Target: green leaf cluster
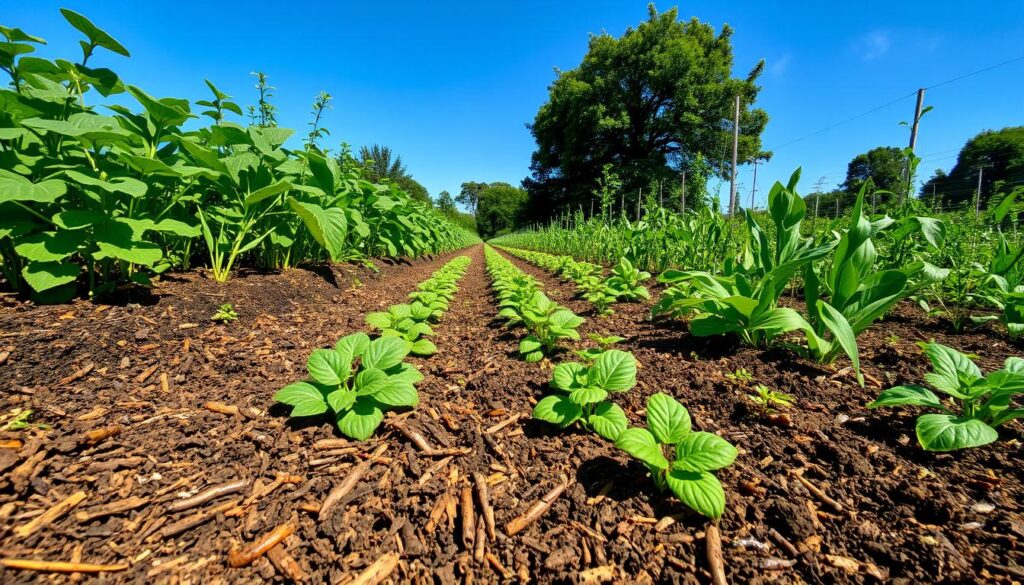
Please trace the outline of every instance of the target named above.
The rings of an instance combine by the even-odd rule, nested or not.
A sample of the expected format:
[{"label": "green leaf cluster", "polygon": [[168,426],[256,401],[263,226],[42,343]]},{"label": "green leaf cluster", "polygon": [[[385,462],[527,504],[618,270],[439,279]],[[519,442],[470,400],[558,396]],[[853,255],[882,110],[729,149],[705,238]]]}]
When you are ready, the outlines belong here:
[{"label": "green leaf cluster", "polygon": [[534,408],[533,417],[566,428],[579,421],[584,428],[594,431],[603,438],[614,441],[628,425],[628,420],[622,408],[606,399],[612,393],[624,393],[636,385],[637,364],[633,354],[617,350],[607,350],[598,355],[590,366],[572,362],[559,363],[554,369],[550,386],[558,392],[541,399]]},{"label": "green leaf cluster", "polygon": [[[952,348],[936,343],[922,343],[922,349],[933,365],[932,371],[925,375],[925,381],[930,388],[917,385],[897,386],[883,391],[876,400],[868,404],[868,408],[903,406],[918,406],[940,411],[921,415],[916,422],[916,434],[922,448],[929,451],[949,451],[986,445],[998,439],[997,427],[1012,420],[1024,417],[1024,408],[1016,404],[1016,398],[1024,393],[1024,358],[1008,357],[1003,368],[985,375],[969,357]],[[945,399],[939,397],[935,392],[945,395]]]},{"label": "green leaf cluster", "polygon": [[370,437],[382,421],[385,412],[392,409],[417,406],[419,400],[415,385],[424,378],[415,366],[402,362],[409,352],[408,344],[396,337],[385,336],[372,340],[364,333],[356,333],[340,339],[332,349],[318,349],[313,351],[307,361],[308,379],[285,386],[274,395],[274,400],[292,406],[291,417],[315,416],[330,413],[342,435],[358,440],[365,440]]},{"label": "green leaf cluster", "polygon": [[[689,413],[678,401],[664,393],[656,393],[648,399],[646,415],[647,427],[631,427],[622,431],[615,441],[615,445],[646,465],[659,489],[667,488],[685,504],[697,512],[710,518],[719,518],[723,514],[726,501],[724,489],[713,472],[731,465],[738,453],[737,449],[726,440],[712,433],[692,430]],[[665,455],[668,450],[673,454],[672,461]]]}]

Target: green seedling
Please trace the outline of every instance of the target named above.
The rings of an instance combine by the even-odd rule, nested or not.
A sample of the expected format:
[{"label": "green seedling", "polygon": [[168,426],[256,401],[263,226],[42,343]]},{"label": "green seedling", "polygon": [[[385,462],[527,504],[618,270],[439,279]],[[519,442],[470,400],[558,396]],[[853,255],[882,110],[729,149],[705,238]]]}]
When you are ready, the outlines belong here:
[{"label": "green seedling", "polygon": [[756,405],[763,416],[777,413],[779,408],[789,408],[793,406],[795,402],[795,397],[789,394],[772,390],[763,385],[759,384],[755,387],[755,394],[748,394],[747,397],[752,403]]},{"label": "green seedling", "polygon": [[228,323],[238,319],[238,313],[234,310],[233,305],[229,303],[226,303],[219,306],[217,310],[211,318],[211,320],[223,323]]},{"label": "green seedling", "polygon": [[650,294],[648,290],[642,283],[652,277],[649,272],[638,270],[627,258],[622,257],[619,262],[612,270],[612,275],[606,282],[614,292],[616,297],[631,301],[644,300],[650,299]]},{"label": "green seedling", "polygon": [[613,335],[609,336],[602,336],[595,333],[589,333],[588,338],[598,344],[598,348],[588,348],[581,350],[576,350],[575,353],[582,358],[590,362],[596,359],[600,354],[609,349],[614,345],[625,340],[623,337]]},{"label": "green seedling", "polygon": [[726,379],[737,383],[746,384],[753,381],[753,376],[750,371],[744,368],[739,368],[733,372],[725,374]]},{"label": "green seedling", "polygon": [[[647,428],[631,427],[622,431],[615,442],[618,447],[645,464],[659,490],[669,489],[688,507],[709,518],[720,518],[724,511],[726,501],[724,489],[715,475],[710,472],[730,466],[739,453],[731,443],[712,433],[692,430],[690,417],[686,408],[673,398],[658,392],[650,397],[647,404]],[[672,452],[673,460],[665,456],[666,451]]]},{"label": "green seedling", "polygon": [[274,394],[274,400],[292,406],[291,417],[315,416],[330,413],[341,433],[356,440],[365,440],[371,436],[383,419],[385,411],[397,408],[415,407],[418,403],[418,396],[415,386],[424,377],[413,365],[402,362],[409,352],[408,344],[396,337],[387,336],[372,340],[364,333],[356,333],[340,339],[333,349],[315,349],[307,360],[308,379],[288,385]]},{"label": "green seedling", "polygon": [[1003,369],[984,375],[970,357],[944,345],[936,343],[920,344],[933,366],[932,372],[925,374],[925,381],[933,389],[946,397],[942,399],[928,388],[915,385],[897,386],[883,391],[876,400],[868,404],[868,408],[903,406],[918,406],[940,411],[921,415],[916,421],[916,434],[920,444],[926,451],[949,451],[986,445],[998,439],[997,427],[1012,420],[1024,417],[1024,410],[1015,403],[1016,397],[1024,393],[1024,359],[1017,357],[1007,358]]},{"label": "green seedling", "polygon": [[590,366],[573,362],[561,363],[555,367],[550,385],[557,393],[545,397],[538,402],[533,412],[534,418],[566,428],[579,421],[586,428],[613,442],[628,425],[628,421],[622,408],[607,400],[610,392],[625,392],[635,386],[637,367],[633,354],[617,350],[608,350],[599,355]]}]

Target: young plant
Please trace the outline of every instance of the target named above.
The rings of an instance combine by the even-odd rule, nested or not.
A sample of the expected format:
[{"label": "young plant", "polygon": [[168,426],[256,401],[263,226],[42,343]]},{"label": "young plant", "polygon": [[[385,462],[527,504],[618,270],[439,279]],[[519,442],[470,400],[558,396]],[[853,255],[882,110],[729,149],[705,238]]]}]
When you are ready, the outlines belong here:
[{"label": "young plant", "polygon": [[545,356],[553,353],[559,341],[563,339],[581,339],[576,329],[585,321],[568,309],[551,300],[543,293],[538,291],[534,293],[522,316],[523,322],[530,334],[520,341],[519,350],[526,362],[539,362]]},{"label": "young plant", "polygon": [[949,347],[936,343],[922,343],[922,349],[933,365],[933,371],[925,375],[925,380],[931,388],[949,398],[949,404],[927,388],[915,385],[897,386],[884,391],[867,407],[921,406],[941,412],[920,415],[916,424],[916,434],[922,448],[928,451],[949,451],[986,445],[998,439],[997,427],[1012,420],[1024,417],[1024,410],[1014,402],[1016,397],[1024,393],[1024,359],[1016,357],[1007,358],[1003,369],[985,375],[969,357]]},{"label": "young plant", "polygon": [[753,404],[757,406],[762,416],[765,416],[777,413],[779,408],[789,408],[793,406],[795,402],[795,397],[789,394],[772,390],[763,385],[759,384],[755,388],[755,394],[748,394],[747,397]]},{"label": "young plant", "polygon": [[613,313],[611,306],[616,300],[618,291],[610,285],[600,276],[590,275],[582,279],[577,285],[579,291],[582,298],[592,304],[597,314],[603,316],[609,315]]},{"label": "young plant", "polygon": [[613,335],[609,336],[604,336],[594,333],[589,333],[588,338],[599,345],[595,348],[586,348],[582,350],[575,350],[576,354],[589,362],[593,362],[596,358],[616,344],[626,340],[622,337]]},{"label": "young plant", "polygon": [[617,297],[630,301],[645,300],[650,299],[650,294],[647,289],[642,283],[651,277],[650,273],[636,268],[626,257],[622,257],[612,271],[612,275],[606,283],[614,290]]},{"label": "young plant", "polygon": [[238,318],[238,314],[234,309],[232,303],[226,303],[219,306],[217,310],[211,318],[211,320],[226,323],[232,322]]},{"label": "young plant", "polygon": [[409,351],[407,344],[397,337],[385,336],[371,341],[365,333],[356,333],[340,339],[333,349],[316,349],[307,360],[308,379],[288,385],[274,394],[274,400],[292,406],[291,417],[315,416],[330,412],[342,434],[357,440],[367,440],[383,420],[384,412],[395,408],[414,407],[419,403],[415,385],[424,378],[414,366],[403,362]]},{"label": "young plant", "polygon": [[426,320],[432,316],[432,310],[417,301],[411,304],[399,304],[390,306],[387,312],[374,312],[367,315],[365,319],[366,323],[380,330],[382,336],[395,337],[403,340],[407,345],[409,353],[422,356],[427,356],[436,353],[437,348],[430,340],[420,338],[427,336],[432,336],[434,332]]},{"label": "young plant", "polygon": [[753,376],[750,371],[744,368],[739,368],[733,372],[725,374],[726,379],[730,380],[730,381],[742,384],[747,384],[753,380]]},{"label": "young plant", "polygon": [[[663,393],[656,393],[648,399],[646,415],[648,428],[630,427],[621,432],[615,442],[616,446],[642,462],[647,466],[657,487],[661,490],[668,488],[687,506],[706,517],[717,519],[723,514],[726,502],[724,490],[713,471],[727,467],[734,461],[738,453],[737,449],[726,440],[712,433],[692,430],[690,417],[686,408],[673,398]],[[673,461],[665,456],[666,448],[673,454]]]},{"label": "young plant", "polygon": [[545,397],[538,402],[533,412],[534,418],[566,428],[579,421],[583,427],[613,442],[629,424],[624,412],[619,406],[607,400],[610,392],[628,392],[636,383],[636,360],[632,354],[617,350],[609,350],[600,354],[590,366],[573,362],[561,363],[555,367],[550,386],[560,392]]}]

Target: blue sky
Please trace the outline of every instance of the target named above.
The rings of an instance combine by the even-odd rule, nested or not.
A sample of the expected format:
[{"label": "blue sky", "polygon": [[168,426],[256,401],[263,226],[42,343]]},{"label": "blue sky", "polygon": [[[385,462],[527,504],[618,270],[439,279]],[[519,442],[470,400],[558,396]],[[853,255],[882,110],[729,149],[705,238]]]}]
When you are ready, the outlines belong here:
[{"label": "blue sky", "polygon": [[[98,54],[89,64],[110,66],[126,80],[157,96],[206,98],[205,77],[245,105],[256,101],[250,70],[269,73],[282,125],[305,132],[313,97],[323,89],[336,97],[325,121],[331,132],[330,145],[385,143],[401,154],[411,173],[435,196],[442,190],[457,192],[462,181],[506,181],[516,185],[527,173],[534,142],[525,126],[546,98],[554,67],[570,69],[585,55],[588,34],[604,30],[616,35],[646,18],[646,1],[487,2],[246,2],[236,9],[228,3],[13,0],[0,0],[0,24],[19,27],[50,42],[39,55],[78,59],[77,32],[64,22],[57,9],[63,6],[80,11],[132,51],[131,60],[109,53]],[[682,5],[681,16],[734,27],[735,76],[743,76],[761,57],[767,60],[759,104],[771,115],[763,142],[776,156],[758,169],[758,201],[763,202],[769,181],[784,179],[798,166],[803,166],[802,192],[809,192],[821,176],[827,189],[842,181],[849,158],[878,145],[905,146],[908,131],[897,124],[912,117],[915,91],[1024,54],[1024,2],[996,0],[973,6],[960,2],[690,2]],[[1024,64],[1023,60],[928,91],[925,103],[936,108],[923,121],[918,146],[924,176],[937,167],[950,168],[963,141],[984,129],[1024,124]],[[790,142],[904,96],[904,100],[805,140]],[[740,167],[743,201],[750,200],[751,169]]]}]

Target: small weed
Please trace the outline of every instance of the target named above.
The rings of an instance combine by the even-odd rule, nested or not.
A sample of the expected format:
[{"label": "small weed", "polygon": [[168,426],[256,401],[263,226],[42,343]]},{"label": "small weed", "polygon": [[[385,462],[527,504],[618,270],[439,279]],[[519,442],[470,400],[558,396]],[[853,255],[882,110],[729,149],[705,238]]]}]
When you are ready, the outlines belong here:
[{"label": "small weed", "polygon": [[238,319],[238,314],[234,309],[232,303],[225,303],[220,306],[211,318],[211,320],[223,323],[228,323]]}]

